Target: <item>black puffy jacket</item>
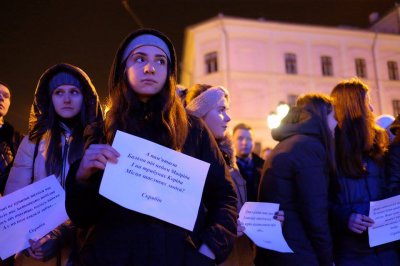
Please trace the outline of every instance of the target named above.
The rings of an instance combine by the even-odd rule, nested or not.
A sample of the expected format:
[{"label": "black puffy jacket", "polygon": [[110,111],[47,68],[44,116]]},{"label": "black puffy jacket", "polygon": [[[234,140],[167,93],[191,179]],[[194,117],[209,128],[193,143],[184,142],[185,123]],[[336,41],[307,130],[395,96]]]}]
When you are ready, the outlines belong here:
[{"label": "black puffy jacket", "polygon": [[309,114],[305,116],[304,111],[292,109],[288,116],[295,116],[301,112],[304,116],[298,123],[282,125],[272,132],[274,139],[280,141],[265,162],[259,190],[259,201],[266,202],[278,203],[285,214],[285,221],[283,225],[283,235],[294,253],[280,253],[259,248],[257,250],[256,265],[332,265],[332,244],[328,219],[328,196],[329,174],[326,151],[320,139],[321,132],[318,119]]}]

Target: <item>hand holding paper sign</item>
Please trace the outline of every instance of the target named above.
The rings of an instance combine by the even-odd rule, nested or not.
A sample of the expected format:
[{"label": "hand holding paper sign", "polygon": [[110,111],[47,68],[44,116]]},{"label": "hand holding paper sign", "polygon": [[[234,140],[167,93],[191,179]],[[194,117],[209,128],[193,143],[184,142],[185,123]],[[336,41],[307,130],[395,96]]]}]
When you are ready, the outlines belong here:
[{"label": "hand holding paper sign", "polygon": [[260,202],[246,202],[241,209],[239,216],[240,221],[245,227],[245,233],[257,246],[275,251],[293,253],[293,252],[287,244],[283,236],[280,222],[272,217],[279,211],[279,204]]},{"label": "hand holding paper sign", "polygon": [[[277,220],[277,221],[281,222],[281,224],[283,223],[285,219],[284,215],[284,211],[282,210],[280,210],[274,213],[273,219]],[[239,219],[237,222],[237,235],[238,237],[242,236],[245,232],[246,227],[245,229],[244,223],[242,223]]]},{"label": "hand holding paper sign", "polygon": [[[29,247],[30,246],[29,239],[39,240],[59,225],[68,219],[65,209],[65,193],[58,181],[54,176],[43,179],[3,197],[0,200],[0,257],[4,259]],[[45,254],[40,250],[41,254],[35,254],[42,258]],[[35,247],[39,245],[44,243],[36,243]]]},{"label": "hand holding paper sign", "polygon": [[400,195],[382,200],[370,202],[370,209],[369,216],[376,222],[370,227],[368,227],[368,231],[369,241],[370,247],[372,247],[395,241],[400,239]]},{"label": "hand holding paper sign", "polygon": [[85,152],[76,175],[77,180],[82,182],[86,182],[89,177],[95,172],[99,170],[104,170],[106,166],[107,162],[117,163],[118,159],[120,155],[114,148],[107,144],[91,144]]},{"label": "hand holding paper sign", "polygon": [[283,223],[285,219],[284,212],[283,210],[280,210],[276,212],[273,217],[274,219],[282,223]]},{"label": "hand holding paper sign", "polygon": [[[209,167],[207,163],[144,139],[117,130],[112,147],[122,155],[116,164],[107,164],[102,180],[99,193],[107,198],[128,209],[152,216],[192,231],[196,220],[206,178]],[[104,156],[116,156],[109,148],[102,150]]]},{"label": "hand holding paper sign", "polygon": [[374,220],[373,220],[369,217],[368,216],[357,213],[352,213],[350,216],[348,224],[348,228],[352,231],[359,234],[363,233],[365,231],[374,224]]}]

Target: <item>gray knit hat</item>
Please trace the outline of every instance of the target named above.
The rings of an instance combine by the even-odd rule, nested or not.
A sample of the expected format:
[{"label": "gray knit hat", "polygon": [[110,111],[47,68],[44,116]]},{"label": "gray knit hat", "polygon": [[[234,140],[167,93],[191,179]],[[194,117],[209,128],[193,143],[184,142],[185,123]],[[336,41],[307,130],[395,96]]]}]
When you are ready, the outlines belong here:
[{"label": "gray knit hat", "polygon": [[49,90],[50,92],[62,85],[71,85],[76,87],[82,89],[82,85],[80,81],[74,76],[71,74],[67,72],[59,72],[50,79],[49,84]]},{"label": "gray knit hat", "polygon": [[215,86],[208,89],[196,97],[190,102],[186,104],[186,110],[191,114],[197,117],[202,118],[211,110],[216,107],[219,103],[225,99],[229,100],[229,93],[225,87],[218,85],[220,86]]}]

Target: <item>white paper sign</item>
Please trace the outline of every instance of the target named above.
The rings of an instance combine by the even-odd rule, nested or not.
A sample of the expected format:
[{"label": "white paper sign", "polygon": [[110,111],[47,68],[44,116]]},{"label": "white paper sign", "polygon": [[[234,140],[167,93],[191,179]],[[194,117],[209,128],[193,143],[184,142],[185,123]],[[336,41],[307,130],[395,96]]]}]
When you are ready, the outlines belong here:
[{"label": "white paper sign", "polygon": [[65,192],[54,175],[52,175],[20,189],[12,193],[0,198],[0,256],[3,260],[12,255],[25,249],[30,246],[28,240],[31,239],[35,240],[39,239],[57,227],[68,219],[65,209]]},{"label": "white paper sign", "polygon": [[281,223],[273,218],[274,214],[279,210],[279,204],[260,202],[246,202],[242,207],[240,211],[239,218],[240,222],[246,227],[244,233],[259,247],[285,253],[293,253],[283,237]]},{"label": "white paper sign", "polygon": [[369,241],[370,247],[372,247],[390,242],[395,241],[400,239],[400,195],[383,200],[370,202],[370,210],[369,217],[374,220],[374,225],[368,228]]},{"label": "white paper sign", "polygon": [[149,141],[117,130],[112,146],[120,153],[117,164],[107,163],[100,188],[100,194],[124,207],[165,221],[192,231],[196,220],[204,186],[209,167],[207,163]]}]

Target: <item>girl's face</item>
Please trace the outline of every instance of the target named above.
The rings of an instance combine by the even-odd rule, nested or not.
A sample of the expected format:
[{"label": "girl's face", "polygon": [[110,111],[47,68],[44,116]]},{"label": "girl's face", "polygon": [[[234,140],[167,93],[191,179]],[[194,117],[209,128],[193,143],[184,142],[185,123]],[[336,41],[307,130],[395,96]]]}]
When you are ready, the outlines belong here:
[{"label": "girl's face", "polygon": [[167,79],[168,71],[168,63],[166,54],[159,48],[154,46],[142,46],[132,51],[132,52],[127,59],[126,66],[126,73],[130,87],[137,95],[142,102],[146,102],[154,95],[161,91]]},{"label": "girl's face", "polygon": [[227,113],[228,108],[229,108],[227,100],[224,98],[216,107],[212,109],[206,114],[204,118],[203,118],[208,127],[211,131],[216,139],[219,139],[224,137],[227,129],[227,125],[228,123],[231,119]]},{"label": "girl's face", "polygon": [[337,120],[335,118],[335,112],[333,107],[332,110],[327,116],[327,120],[328,126],[332,134],[333,137],[335,134],[335,128],[337,125]]},{"label": "girl's face", "polygon": [[81,90],[75,86],[69,85],[61,85],[55,89],[52,93],[52,102],[54,106],[56,112],[60,117],[68,119],[73,117],[80,113],[82,105],[83,100],[83,96]]}]

